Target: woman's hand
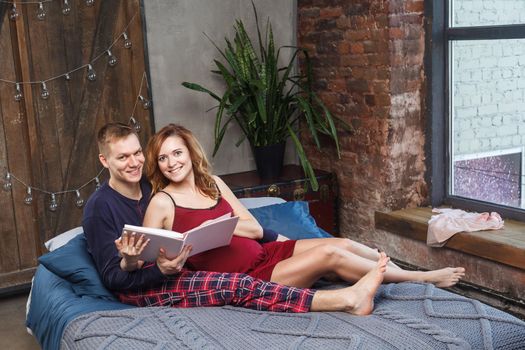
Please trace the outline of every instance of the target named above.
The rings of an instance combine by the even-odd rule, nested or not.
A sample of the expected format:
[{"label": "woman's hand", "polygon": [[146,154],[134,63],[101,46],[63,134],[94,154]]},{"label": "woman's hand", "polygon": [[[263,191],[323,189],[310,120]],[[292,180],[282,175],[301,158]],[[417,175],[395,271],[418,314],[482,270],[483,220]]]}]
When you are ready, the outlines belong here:
[{"label": "woman's hand", "polygon": [[149,239],[145,239],[143,233],[137,240],[137,235],[134,231],[130,234],[125,231],[119,239],[115,240],[115,244],[120,256],[122,257],[120,265],[123,270],[128,271],[133,271],[142,267],[145,261],[139,260],[139,257],[149,242]]},{"label": "woman's hand", "polygon": [[157,264],[162,274],[166,275],[166,276],[175,274],[181,271],[192,249],[192,245],[189,245],[184,247],[180,254],[176,257],[172,259],[167,258],[165,250],[161,248],[158,255],[157,260]]}]

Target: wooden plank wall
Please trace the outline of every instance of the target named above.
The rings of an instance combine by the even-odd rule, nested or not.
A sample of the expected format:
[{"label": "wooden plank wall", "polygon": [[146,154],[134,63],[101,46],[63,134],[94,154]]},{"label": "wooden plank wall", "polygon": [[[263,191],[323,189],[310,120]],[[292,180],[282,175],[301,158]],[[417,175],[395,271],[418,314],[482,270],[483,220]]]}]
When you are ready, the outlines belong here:
[{"label": "wooden plank wall", "polygon": [[[46,13],[45,21],[38,20],[36,15],[38,4],[16,4],[20,17],[15,21],[9,20],[10,4],[0,2],[0,79],[27,82],[39,82],[59,75],[59,78],[46,82],[50,95],[48,99],[41,99],[41,84],[22,84],[24,98],[19,103],[14,100],[15,84],[0,81],[0,175],[3,179],[8,170],[29,185],[52,192],[76,189],[95,177],[101,168],[96,145],[96,131],[107,121],[128,122],[132,113],[141,126],[141,140],[144,144],[153,131],[152,110],[144,110],[140,101],[134,109],[145,69],[144,39],[140,0],[113,0],[95,1],[95,5],[90,7],[82,0],[70,0],[71,11],[67,16],[62,13],[63,1],[44,2]],[[75,207],[75,193],[57,196],[59,207],[56,212],[49,211],[50,195],[33,190],[33,205],[24,204],[27,188],[14,180],[11,192],[0,190],[0,289],[28,282],[37,263],[37,257],[45,251],[43,243],[51,237],[81,224],[82,209]],[[87,80],[87,67],[71,72],[69,81],[62,75],[91,62],[98,78],[94,81]],[[114,43],[111,52],[119,60],[115,67],[109,67],[106,51]],[[80,192],[85,201],[96,187],[92,182]],[[132,47],[126,50],[122,34],[125,29],[132,42]],[[142,95],[150,100],[146,82],[143,82]],[[103,172],[101,180],[107,178],[107,173]]]}]

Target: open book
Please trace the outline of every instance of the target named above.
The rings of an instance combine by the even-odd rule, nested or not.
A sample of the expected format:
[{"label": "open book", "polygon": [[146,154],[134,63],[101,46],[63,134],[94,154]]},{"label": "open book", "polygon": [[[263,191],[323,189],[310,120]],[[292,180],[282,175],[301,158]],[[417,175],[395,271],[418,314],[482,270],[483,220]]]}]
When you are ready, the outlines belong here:
[{"label": "open book", "polygon": [[223,246],[229,245],[235,228],[238,221],[238,216],[231,217],[229,213],[218,218],[209,221],[197,227],[182,233],[169,230],[129,225],[126,224],[122,230],[130,233],[135,232],[138,234],[144,234],[146,239],[150,239],[150,241],[140,256],[140,260],[152,261],[156,261],[160,247],[165,249],[167,258],[174,258],[179,254],[185,245],[192,245],[192,249],[190,256],[212,249]]}]

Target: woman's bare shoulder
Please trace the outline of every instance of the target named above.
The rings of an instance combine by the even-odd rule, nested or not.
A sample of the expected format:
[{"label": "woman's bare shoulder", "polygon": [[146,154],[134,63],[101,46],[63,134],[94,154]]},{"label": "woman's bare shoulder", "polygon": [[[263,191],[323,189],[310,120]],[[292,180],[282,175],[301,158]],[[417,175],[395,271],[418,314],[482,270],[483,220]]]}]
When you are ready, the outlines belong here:
[{"label": "woman's bare shoulder", "polygon": [[157,192],[151,199],[149,205],[156,209],[159,209],[169,207],[173,207],[173,200],[170,194],[167,192],[161,191],[163,192]]}]

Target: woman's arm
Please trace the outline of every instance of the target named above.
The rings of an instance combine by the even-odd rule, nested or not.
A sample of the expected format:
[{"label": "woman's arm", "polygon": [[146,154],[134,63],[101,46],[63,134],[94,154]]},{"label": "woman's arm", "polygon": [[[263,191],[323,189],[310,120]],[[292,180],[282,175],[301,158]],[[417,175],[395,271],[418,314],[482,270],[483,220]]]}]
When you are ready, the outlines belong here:
[{"label": "woman's arm", "polygon": [[[171,200],[166,193],[157,193],[151,200],[146,211],[143,223],[143,226],[149,227],[167,229],[171,231],[175,213],[175,209]],[[182,251],[177,257],[170,259],[167,258],[163,249],[161,249],[156,261],[157,266],[163,275],[172,275],[180,272],[184,265],[192,248],[191,246],[185,246]]]},{"label": "woman's arm", "polygon": [[239,218],[234,234],[240,236],[255,239],[257,240],[263,238],[263,229],[253,216],[242,204],[236,197],[228,186],[217,176],[213,176],[216,183],[220,190],[223,197],[231,206],[233,210],[233,214]]},{"label": "woman's arm", "polygon": [[163,193],[156,193],[153,197],[148,205],[143,222],[143,226],[147,227],[167,229],[171,231],[174,217],[174,210],[173,205],[167,194]]}]

